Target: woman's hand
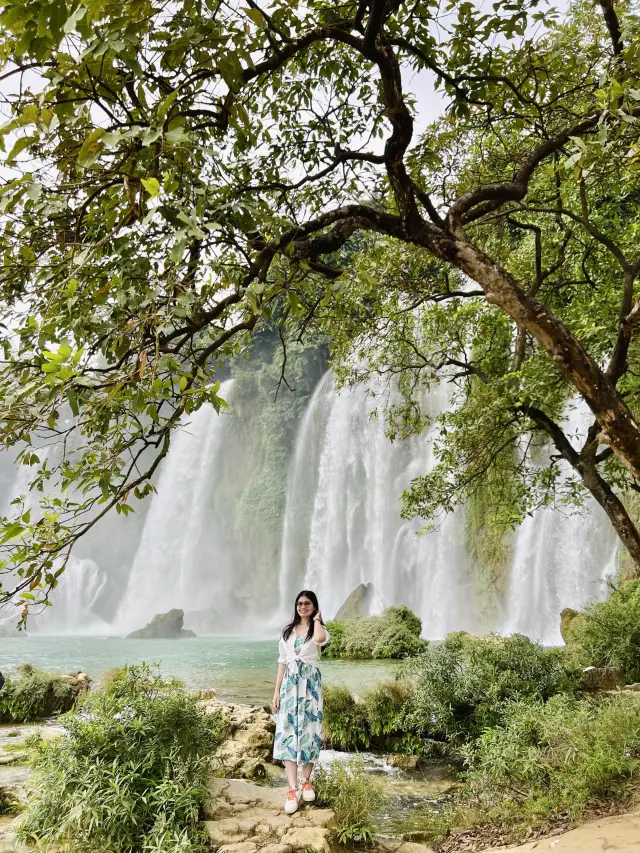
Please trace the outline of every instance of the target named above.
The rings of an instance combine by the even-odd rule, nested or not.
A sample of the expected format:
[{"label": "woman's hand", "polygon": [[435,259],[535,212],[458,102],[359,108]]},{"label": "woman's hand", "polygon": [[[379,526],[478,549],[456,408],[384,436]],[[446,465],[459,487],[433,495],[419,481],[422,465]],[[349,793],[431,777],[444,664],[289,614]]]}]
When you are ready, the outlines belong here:
[{"label": "woman's hand", "polygon": [[322,621],[321,612],[318,610],[313,618],[313,621],[316,622],[320,622]]},{"label": "woman's hand", "polygon": [[274,692],[272,703],[274,710],[278,711],[280,707],[280,698],[279,691],[276,689]]}]

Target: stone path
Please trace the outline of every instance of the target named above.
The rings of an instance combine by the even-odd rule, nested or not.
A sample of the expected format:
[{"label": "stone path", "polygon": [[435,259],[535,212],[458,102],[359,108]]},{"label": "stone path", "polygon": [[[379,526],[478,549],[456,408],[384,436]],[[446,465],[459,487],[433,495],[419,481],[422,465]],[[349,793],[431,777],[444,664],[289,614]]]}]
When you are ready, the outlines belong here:
[{"label": "stone path", "polygon": [[333,818],[333,811],[311,805],[301,805],[297,813],[291,816],[284,814],[283,807],[286,789],[260,786],[246,780],[230,779],[215,779],[210,786],[211,805],[205,810],[205,826],[219,853],[291,853],[295,851],[313,851],[317,853],[329,853],[329,825]]}]

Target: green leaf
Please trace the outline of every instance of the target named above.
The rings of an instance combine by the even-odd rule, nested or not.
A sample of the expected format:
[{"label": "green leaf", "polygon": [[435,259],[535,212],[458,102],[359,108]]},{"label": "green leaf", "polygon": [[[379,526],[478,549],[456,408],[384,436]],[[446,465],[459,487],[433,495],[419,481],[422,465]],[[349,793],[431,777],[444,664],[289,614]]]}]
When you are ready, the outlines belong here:
[{"label": "green leaf", "polygon": [[29,136],[27,137],[23,137],[17,140],[6,159],[7,165],[12,165],[19,154],[29,146],[38,141],[38,137],[34,136]]},{"label": "green leaf", "polygon": [[78,157],[78,164],[86,168],[93,164],[98,158],[102,149],[102,145],[101,138],[105,133],[104,129],[100,128],[95,128],[89,135],[82,144]]},{"label": "green leaf", "polygon": [[244,13],[261,29],[267,29],[267,22],[263,14],[259,9],[251,8],[243,8]]},{"label": "green leaf", "polygon": [[147,191],[152,197],[156,196],[160,190],[160,184],[157,179],[152,177],[148,179],[142,179],[142,183],[144,187]]}]

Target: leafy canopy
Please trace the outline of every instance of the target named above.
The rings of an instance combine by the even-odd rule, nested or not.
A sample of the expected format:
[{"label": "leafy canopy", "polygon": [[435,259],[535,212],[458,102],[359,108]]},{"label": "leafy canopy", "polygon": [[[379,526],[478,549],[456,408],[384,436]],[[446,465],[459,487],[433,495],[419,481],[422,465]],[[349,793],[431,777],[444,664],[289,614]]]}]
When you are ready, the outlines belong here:
[{"label": "leafy canopy", "polygon": [[[634,478],[640,471],[640,432],[622,390],[636,316],[633,287],[637,273],[633,209],[638,159],[637,21],[628,8],[603,1],[603,16],[585,4],[563,23],[537,0],[517,0],[482,10],[467,2],[363,0],[230,4],[219,0],[50,2],[46,0],[6,0],[0,3],[0,50],[9,112],[0,133],[5,155],[0,193],[4,367],[0,373],[0,441],[17,452],[39,506],[19,497],[1,528],[3,594],[27,608],[54,587],[75,541],[112,508],[125,515],[153,489],[151,478],[169,447],[171,435],[202,404],[220,408],[218,369],[248,346],[252,332],[276,323],[285,341],[318,324],[359,337],[373,316],[383,337],[416,302],[451,302],[452,317],[435,313],[429,321],[448,346],[447,329],[482,328],[508,345],[519,329],[514,382],[497,366],[500,388],[534,410],[518,389],[531,372],[536,393],[556,412],[564,381],[585,397],[615,457]],[[431,77],[443,99],[443,118],[419,138],[414,128],[421,111],[407,80]],[[467,301],[470,278],[478,283],[478,298],[496,306],[494,313]],[[551,247],[539,264],[535,229],[548,235]],[[536,386],[542,362],[550,378]],[[452,352],[468,351],[462,337]],[[495,365],[506,361],[490,347]],[[530,369],[525,355],[538,350]],[[584,278],[571,286],[575,268]],[[615,275],[607,251],[618,260]],[[524,225],[508,222],[517,212]]]}]

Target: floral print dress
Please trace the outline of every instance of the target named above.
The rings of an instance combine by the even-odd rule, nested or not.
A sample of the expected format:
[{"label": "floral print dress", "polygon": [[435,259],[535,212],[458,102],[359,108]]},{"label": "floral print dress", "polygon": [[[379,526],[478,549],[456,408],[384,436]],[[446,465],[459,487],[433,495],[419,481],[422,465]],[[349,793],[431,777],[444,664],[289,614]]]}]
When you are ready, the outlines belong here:
[{"label": "floral print dress", "polygon": [[[301,765],[318,761],[322,741],[322,682],[320,670],[315,666],[298,661],[287,665],[280,691],[280,704],[276,721],[276,731],[273,755],[274,759],[282,761],[289,760]],[[305,638],[297,638],[293,646],[297,649],[305,642]]]}]

